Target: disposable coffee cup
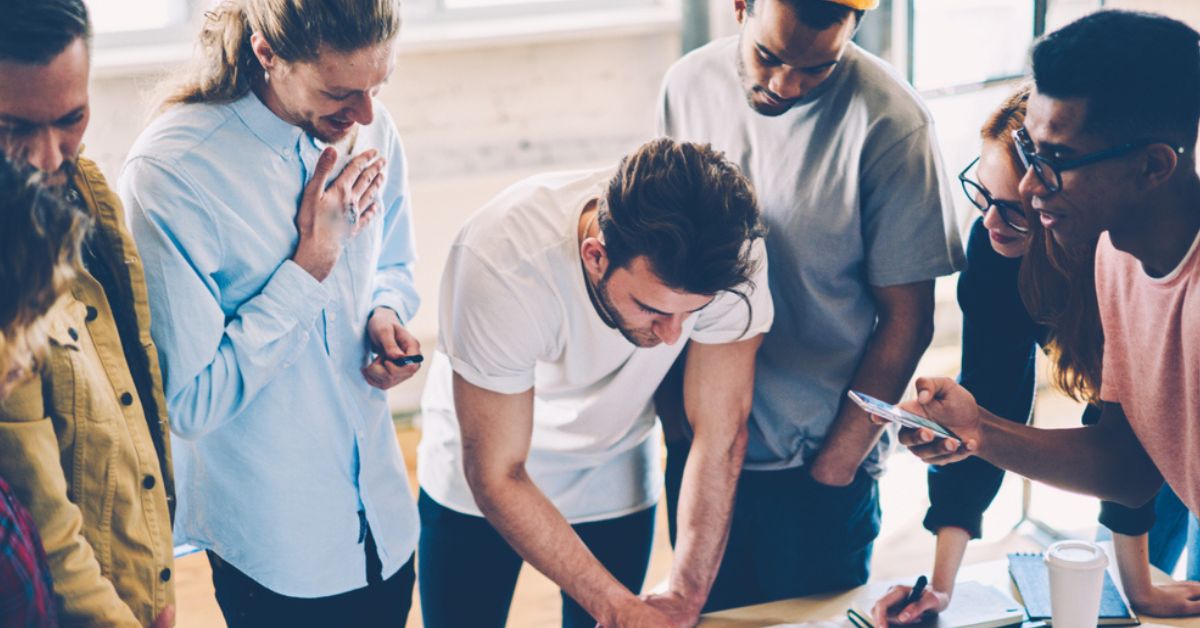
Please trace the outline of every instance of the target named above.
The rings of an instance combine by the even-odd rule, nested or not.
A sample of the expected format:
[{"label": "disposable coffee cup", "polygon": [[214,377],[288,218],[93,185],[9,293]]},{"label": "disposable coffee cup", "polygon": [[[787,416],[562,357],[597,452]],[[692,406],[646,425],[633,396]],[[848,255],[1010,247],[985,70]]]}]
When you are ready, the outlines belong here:
[{"label": "disposable coffee cup", "polygon": [[1105,573],[1109,560],[1104,550],[1094,543],[1078,540],[1067,540],[1052,544],[1045,552],[1044,559],[1048,572],[1052,614],[1051,623],[1054,628],[1093,628],[1097,625]]}]

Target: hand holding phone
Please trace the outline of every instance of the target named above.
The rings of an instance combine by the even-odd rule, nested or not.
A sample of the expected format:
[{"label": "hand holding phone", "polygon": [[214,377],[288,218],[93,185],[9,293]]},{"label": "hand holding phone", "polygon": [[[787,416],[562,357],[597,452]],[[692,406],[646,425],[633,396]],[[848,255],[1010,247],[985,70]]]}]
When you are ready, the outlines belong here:
[{"label": "hand holding phone", "polygon": [[961,443],[961,439],[950,430],[928,419],[906,411],[894,405],[883,401],[861,392],[850,390],[847,394],[849,398],[865,411],[871,414],[913,429],[928,429],[943,438],[953,439]]}]

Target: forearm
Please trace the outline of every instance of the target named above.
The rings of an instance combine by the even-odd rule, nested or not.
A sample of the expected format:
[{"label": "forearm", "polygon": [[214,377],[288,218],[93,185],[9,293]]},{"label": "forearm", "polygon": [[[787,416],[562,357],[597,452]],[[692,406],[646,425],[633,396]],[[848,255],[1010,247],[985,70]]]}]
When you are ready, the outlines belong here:
[{"label": "forearm", "polygon": [[468,468],[468,478],[478,505],[488,520],[524,560],[556,583],[602,624],[611,626],[620,606],[638,602],[637,597],[620,583],[594,556],[555,507],[533,483],[522,467],[518,470],[485,479]]},{"label": "forearm", "polygon": [[[897,401],[901,396],[929,342],[930,333],[925,326],[914,321],[892,319],[880,322],[869,342],[863,358],[850,384],[850,388],[887,401]],[[823,481],[836,476],[841,484],[847,484],[853,480],[854,473],[874,447],[883,429],[870,420],[867,414],[852,403],[842,400],[839,413],[829,430],[813,469],[814,476]]]},{"label": "forearm", "polygon": [[1151,593],[1153,585],[1151,575],[1149,559],[1148,536],[1144,534],[1135,536],[1130,536],[1118,533],[1113,533],[1114,552],[1123,588],[1135,606],[1142,606]]},{"label": "forearm", "polygon": [[735,492],[745,453],[747,434],[744,418],[733,433],[717,435],[699,431],[694,438],[683,475],[677,514],[678,534],[669,587],[684,597],[698,614],[709,594],[727,543]]},{"label": "forearm", "polygon": [[[216,308],[213,296],[206,292],[175,306],[189,308],[188,312],[172,311],[170,302],[162,303],[163,321],[155,320],[156,342],[168,365],[165,384],[172,430],[184,438],[198,438],[238,416],[278,374],[293,363],[304,349],[316,319],[327,300],[327,290],[296,266],[285,263],[275,273],[261,292],[241,305],[232,319],[217,332],[215,315],[204,315],[204,303]],[[205,350],[202,344],[180,338],[178,331],[163,328],[171,323],[185,329],[207,328],[220,335],[214,350]],[[197,318],[192,308],[199,308],[202,312],[199,325],[189,325]]]},{"label": "forearm", "polygon": [[965,529],[954,526],[948,526],[938,529],[934,565],[931,584],[935,590],[952,595],[957,575],[961,565],[970,536]]},{"label": "forearm", "polygon": [[1039,429],[1008,421],[981,409],[982,441],[976,455],[996,465],[1038,481],[1070,491],[1087,494],[1135,507],[1150,499],[1161,484],[1161,478],[1156,468],[1127,426],[1108,426],[1104,420],[1099,425],[1064,429]]}]

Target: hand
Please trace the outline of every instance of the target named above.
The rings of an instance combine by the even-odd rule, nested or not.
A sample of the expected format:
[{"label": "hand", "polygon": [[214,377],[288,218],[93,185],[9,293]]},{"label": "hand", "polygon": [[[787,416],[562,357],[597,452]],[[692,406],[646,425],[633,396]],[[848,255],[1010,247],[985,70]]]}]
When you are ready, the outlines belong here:
[{"label": "hand", "polygon": [[837,468],[836,463],[829,462],[830,456],[825,456],[825,450],[821,450],[810,466],[809,472],[812,479],[820,484],[835,487],[845,487],[850,485],[854,480],[858,467],[848,468]]},{"label": "hand", "polygon": [[681,593],[674,591],[670,591],[663,593],[642,595],[639,599],[662,612],[672,622],[670,625],[690,628],[698,623],[701,606],[691,602]]},{"label": "hand", "polygon": [[374,149],[365,151],[350,161],[332,185],[325,185],[337,159],[337,149],[329,147],[323,151],[305,188],[296,219],[300,239],[292,259],[319,281],[323,281],[332,270],[340,255],[345,242],[358,234],[374,217],[378,208],[376,196],[384,180],[383,169],[385,162]]},{"label": "hand", "polygon": [[155,619],[150,628],[172,628],[175,624],[175,609],[173,605],[167,605],[159,615]]},{"label": "hand", "polygon": [[638,598],[635,598],[630,602],[618,607],[611,621],[598,623],[596,628],[678,628],[689,627],[695,624],[684,624],[676,623],[666,614],[656,607]]},{"label": "hand", "polygon": [[1200,615],[1200,582],[1188,581],[1182,581],[1158,585],[1151,585],[1147,591],[1141,593],[1130,591],[1130,601],[1137,612],[1156,617],[1175,617],[1195,615]]},{"label": "hand", "polygon": [[897,585],[890,588],[885,595],[880,598],[872,608],[872,618],[874,625],[878,628],[887,628],[889,624],[889,615],[895,619],[895,624],[907,624],[919,622],[929,613],[939,613],[947,608],[951,600],[950,594],[934,590],[931,586],[926,588],[918,600],[906,606],[895,608],[895,612],[891,612],[893,608],[902,605],[912,591],[911,587],[903,585]]},{"label": "hand", "polygon": [[389,360],[420,353],[420,344],[402,325],[395,311],[387,307],[376,307],[367,324],[367,332],[371,347],[378,354],[362,371],[363,376],[370,385],[383,390],[387,390],[412,377],[420,369],[420,364],[411,364],[404,366],[397,366]]},{"label": "hand", "polygon": [[913,453],[929,464],[943,465],[965,459],[978,451],[982,441],[981,412],[973,396],[955,381],[948,378],[917,378],[917,399],[900,403],[899,407],[915,414],[927,417],[954,432],[962,441],[938,437],[935,433],[927,429],[902,428],[899,432],[899,440]]}]

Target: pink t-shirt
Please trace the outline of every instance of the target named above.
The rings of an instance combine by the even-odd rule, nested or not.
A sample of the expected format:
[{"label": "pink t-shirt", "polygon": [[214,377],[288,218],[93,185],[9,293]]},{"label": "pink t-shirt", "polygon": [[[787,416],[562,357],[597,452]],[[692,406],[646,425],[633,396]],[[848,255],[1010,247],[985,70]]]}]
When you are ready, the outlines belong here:
[{"label": "pink t-shirt", "polygon": [[1101,396],[1102,400],[1121,404],[1135,434],[1168,483],[1193,513],[1200,513],[1200,234],[1176,269],[1160,279],[1149,276],[1138,259],[1114,248],[1107,233],[1101,236],[1096,255],[1096,289],[1105,339]]}]

